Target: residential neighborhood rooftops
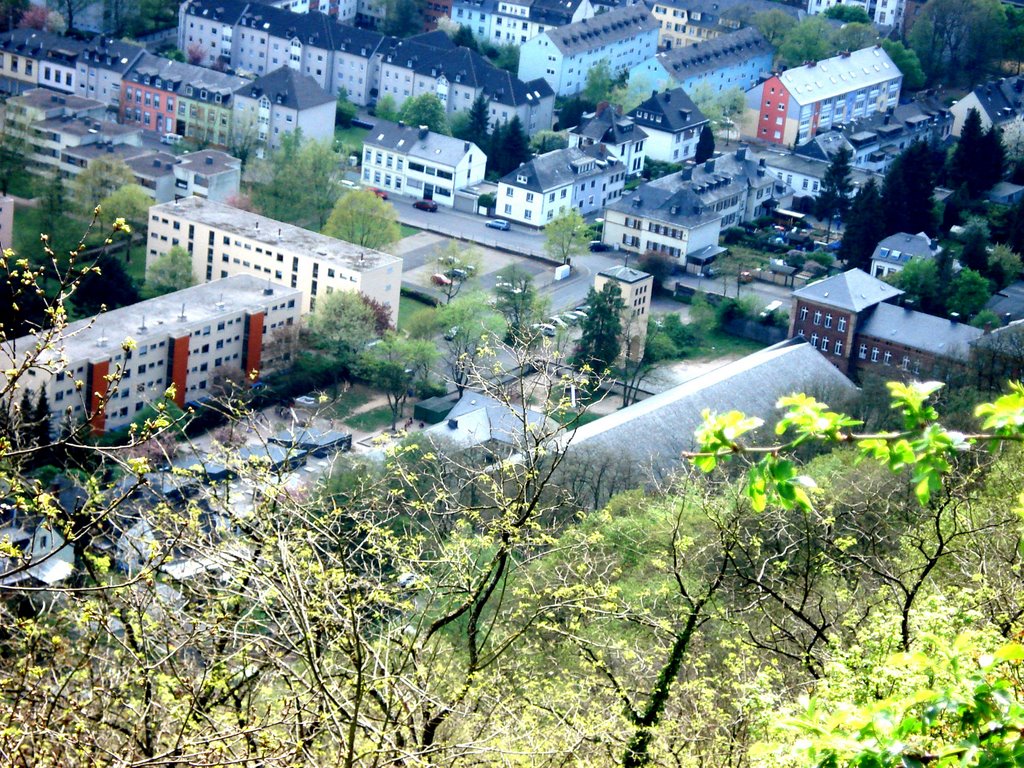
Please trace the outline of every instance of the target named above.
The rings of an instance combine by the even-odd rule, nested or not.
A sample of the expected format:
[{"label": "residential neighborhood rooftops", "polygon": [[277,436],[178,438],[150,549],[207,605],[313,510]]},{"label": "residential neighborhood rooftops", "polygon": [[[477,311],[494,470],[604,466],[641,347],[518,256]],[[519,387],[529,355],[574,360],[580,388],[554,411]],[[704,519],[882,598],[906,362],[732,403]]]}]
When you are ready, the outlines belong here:
[{"label": "residential neighborhood rooftops", "polygon": [[150,216],[157,215],[164,211],[269,244],[281,244],[355,271],[361,272],[390,264],[401,264],[401,258],[281,222],[250,212],[195,196],[150,207]]},{"label": "residential neighborhood rooftops", "polygon": [[544,414],[522,405],[503,402],[479,392],[466,391],[443,421],[426,429],[423,434],[453,442],[466,448],[490,442],[494,442],[521,449],[525,447],[527,424],[534,429],[542,429],[549,421]]},{"label": "residential neighborhood rooftops", "polygon": [[652,277],[649,273],[626,266],[620,265],[616,265],[602,270],[597,273],[601,276],[611,278],[618,281],[631,284],[643,281]]},{"label": "residential neighborhood rooftops", "polygon": [[672,77],[680,81],[710,71],[745,62],[753,56],[774,54],[775,49],[758,30],[751,26],[737,31],[687,46],[677,47],[657,54],[655,58]]},{"label": "residential neighborhood rooftops", "polygon": [[17,103],[27,108],[41,110],[58,109],[78,112],[104,109],[106,105],[101,101],[72,94],[58,93],[45,88],[32,88],[15,97]]},{"label": "residential neighborhood rooftops", "polygon": [[483,152],[474,143],[437,133],[427,129],[375,118],[373,127],[364,140],[364,146],[373,147],[449,166],[456,166],[468,152]]},{"label": "residential neighborhood rooftops", "polygon": [[814,103],[903,76],[880,44],[850,52],[845,52],[831,58],[787,69],[779,77],[795,101],[801,104]]},{"label": "residential neighborhood rooftops", "polygon": [[794,297],[855,312],[860,312],[867,308],[902,295],[903,291],[873,277],[860,269],[853,269],[840,274],[805,286],[793,292]]},{"label": "residential neighborhood rooftops", "polygon": [[249,82],[246,78],[215,71],[209,68],[171,60],[147,53],[140,58],[131,71],[143,78],[159,79],[169,86],[168,91],[191,87],[193,92],[189,97],[197,100],[212,100],[218,95],[222,101],[226,101],[238,89]]},{"label": "residential neighborhood rooftops", "polygon": [[903,265],[915,258],[934,258],[941,250],[937,242],[933,242],[925,233],[911,234],[901,232],[889,236],[878,243],[871,259],[890,263]]},{"label": "residential neighborhood rooftops", "polygon": [[881,303],[874,307],[858,329],[860,335],[888,341],[944,357],[964,360],[968,358],[971,344],[983,335],[983,331],[968,324],[947,319],[891,304]]},{"label": "residential neighborhood rooftops", "polygon": [[581,179],[599,175],[608,171],[610,167],[622,166],[621,162],[600,145],[591,145],[585,148],[573,147],[556,150],[538,156],[509,173],[501,179],[503,183],[538,192],[552,189],[577,182]]},{"label": "residential neighborhood rooftops", "polygon": [[970,93],[978,100],[978,105],[991,122],[1001,123],[1018,117],[1024,113],[1024,76],[1018,75],[1013,77],[995,79],[974,88]]},{"label": "residential neighborhood rooftops", "polygon": [[238,95],[260,100],[264,95],[271,103],[300,111],[335,101],[334,97],[327,93],[313,78],[287,66],[283,66],[278,69],[241,86],[235,91]]},{"label": "residential neighborhood rooftops", "polygon": [[655,90],[650,97],[629,113],[637,125],[651,129],[673,133],[701,126],[709,121],[682,88],[676,88],[659,93]]},{"label": "residential neighborhood rooftops", "polygon": [[635,5],[619,7],[602,14],[554,29],[545,32],[551,41],[564,55],[569,57],[588,51],[599,48],[644,32],[658,31],[659,23],[653,16],[645,3]]},{"label": "residential neighborhood rooftops", "polygon": [[631,117],[622,115],[615,106],[603,102],[598,104],[595,112],[584,114],[581,118],[579,125],[569,130],[572,133],[587,138],[594,142],[616,145],[629,141],[637,141],[647,138],[647,133],[641,128],[637,126]]}]

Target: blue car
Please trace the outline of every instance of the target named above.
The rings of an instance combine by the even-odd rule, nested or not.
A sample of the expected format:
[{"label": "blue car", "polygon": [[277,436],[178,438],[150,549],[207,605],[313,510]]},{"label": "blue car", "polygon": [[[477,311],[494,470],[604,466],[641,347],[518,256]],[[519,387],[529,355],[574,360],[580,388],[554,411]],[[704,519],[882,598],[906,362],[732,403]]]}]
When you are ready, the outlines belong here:
[{"label": "blue car", "polygon": [[485,225],[486,227],[500,230],[505,231],[510,231],[510,225],[508,221],[502,220],[489,220]]}]

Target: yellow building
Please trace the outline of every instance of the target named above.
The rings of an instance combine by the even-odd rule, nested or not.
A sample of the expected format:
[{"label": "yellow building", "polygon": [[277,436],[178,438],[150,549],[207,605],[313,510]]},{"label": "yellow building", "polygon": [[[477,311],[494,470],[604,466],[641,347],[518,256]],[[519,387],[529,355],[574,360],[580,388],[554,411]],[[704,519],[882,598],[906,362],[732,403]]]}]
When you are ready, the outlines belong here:
[{"label": "yellow building", "polygon": [[640,359],[644,353],[653,287],[653,275],[625,266],[614,266],[599,272],[595,278],[594,289],[599,292],[610,282],[618,285],[624,305],[622,316],[623,338],[623,355],[630,360],[635,361]]}]

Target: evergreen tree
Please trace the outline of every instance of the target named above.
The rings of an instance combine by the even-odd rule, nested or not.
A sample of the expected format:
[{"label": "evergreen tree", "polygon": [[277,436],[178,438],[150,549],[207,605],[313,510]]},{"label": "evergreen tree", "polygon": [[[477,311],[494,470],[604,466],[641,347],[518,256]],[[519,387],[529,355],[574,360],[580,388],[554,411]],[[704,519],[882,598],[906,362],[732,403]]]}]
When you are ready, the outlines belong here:
[{"label": "evergreen tree", "polygon": [[971,109],[965,119],[959,140],[949,159],[947,174],[947,183],[954,188],[964,186],[970,197],[975,198],[992,185],[988,183],[988,161],[984,154],[989,143],[986,139],[986,134],[982,126],[980,115],[976,109]]},{"label": "evergreen tree", "polygon": [[859,192],[851,203],[846,222],[846,227],[839,251],[839,255],[846,263],[848,268],[858,268],[869,272],[871,256],[879,241],[885,237],[885,213],[881,196],[876,182],[872,178]]},{"label": "evergreen tree", "polygon": [[83,277],[80,285],[73,298],[76,307],[82,314],[91,315],[98,313],[104,307],[109,310],[129,305],[139,301],[140,297],[137,287],[125,270],[120,260],[104,252],[96,261],[95,265],[99,270],[99,274],[91,273]]},{"label": "evergreen tree", "polygon": [[833,219],[838,216],[843,218],[849,208],[852,188],[850,159],[851,161],[851,152],[843,146],[833,159],[824,176],[820,191],[815,203],[815,215],[827,222],[828,234],[826,239],[830,238]]},{"label": "evergreen tree", "polygon": [[488,168],[499,176],[503,176],[506,172],[503,154],[503,144],[505,132],[505,125],[499,121],[495,121],[494,127],[490,134],[486,144],[486,149],[488,157]]},{"label": "evergreen tree", "polygon": [[934,236],[936,229],[936,218],[933,197],[936,178],[936,165],[932,149],[924,142],[915,142],[893,163],[885,177],[882,196],[886,219],[886,234],[901,232],[914,233],[923,232]]},{"label": "evergreen tree", "polygon": [[498,172],[503,175],[517,168],[523,163],[530,159],[529,139],[518,116],[515,116],[501,128],[500,134],[497,125],[492,136],[492,153],[490,157],[498,158],[499,162]]},{"label": "evergreen tree", "polygon": [[715,141],[713,132],[709,124],[705,124],[702,128],[695,151],[695,162],[699,164],[710,158],[714,154],[715,148]]},{"label": "evergreen tree", "polygon": [[489,133],[489,106],[486,98],[481,92],[470,105],[469,118],[465,139],[486,150]]},{"label": "evergreen tree", "polygon": [[981,183],[985,185],[982,192],[986,191],[1002,180],[1006,166],[1006,150],[1003,143],[1001,131],[993,124],[982,137],[980,155],[981,164],[979,168],[979,172],[983,178]]},{"label": "evergreen tree", "polygon": [[469,27],[464,25],[460,25],[455,32],[452,39],[456,46],[468,48],[474,51],[479,51],[478,44]]},{"label": "evergreen tree", "polygon": [[963,266],[983,274],[987,272],[988,258],[987,250],[990,238],[990,232],[986,221],[978,216],[970,219],[964,229],[962,236],[963,246],[960,255],[960,261]]},{"label": "evergreen tree", "polygon": [[622,313],[625,307],[618,285],[608,281],[599,292],[591,288],[586,302],[591,308],[588,317],[582,324],[582,332],[575,355],[576,366],[581,367],[587,366],[598,375],[602,375],[613,366],[621,351],[622,323]]},{"label": "evergreen tree", "polygon": [[1012,251],[1019,253],[1024,253],[1024,197],[1014,205],[1014,206],[1009,212],[1007,219],[1007,223],[1006,244],[1010,247]]}]

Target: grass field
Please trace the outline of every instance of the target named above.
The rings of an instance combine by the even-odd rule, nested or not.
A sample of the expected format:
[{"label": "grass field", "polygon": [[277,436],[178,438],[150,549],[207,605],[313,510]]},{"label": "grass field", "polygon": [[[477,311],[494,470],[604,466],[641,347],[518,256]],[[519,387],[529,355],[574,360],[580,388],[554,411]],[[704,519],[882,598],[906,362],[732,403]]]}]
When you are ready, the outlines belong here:
[{"label": "grass field", "polygon": [[405,224],[400,224],[401,238],[405,238],[419,233],[421,230],[415,227],[409,226]]},{"label": "grass field", "polygon": [[374,432],[391,426],[392,412],[390,407],[386,406],[382,406],[353,416],[344,420],[344,423],[352,429],[367,432]]},{"label": "grass field", "polygon": [[365,129],[354,127],[344,128],[340,127],[336,127],[334,136],[335,140],[335,146],[340,150],[343,145],[348,152],[360,154],[363,142],[369,132]]},{"label": "grass field", "polygon": [[330,408],[332,418],[345,419],[357,408],[370,400],[373,394],[371,390],[361,385],[356,385],[345,391],[339,393],[336,400],[332,404]]},{"label": "grass field", "polygon": [[433,309],[430,305],[405,295],[400,297],[398,321],[398,328],[404,328],[412,316],[418,312],[425,309]]},{"label": "grass field", "polygon": [[714,358],[729,355],[747,355],[762,349],[764,345],[754,341],[731,335],[717,329],[712,331],[702,338],[702,343],[697,349],[688,350],[687,359],[702,357]]}]

